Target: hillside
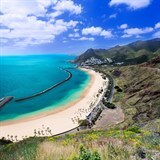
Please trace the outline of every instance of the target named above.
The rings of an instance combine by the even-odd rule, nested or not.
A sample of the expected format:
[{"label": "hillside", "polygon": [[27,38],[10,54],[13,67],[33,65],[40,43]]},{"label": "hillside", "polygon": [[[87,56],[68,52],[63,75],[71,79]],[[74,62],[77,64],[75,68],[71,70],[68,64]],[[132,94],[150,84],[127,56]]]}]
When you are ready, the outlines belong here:
[{"label": "hillside", "polygon": [[155,68],[160,69],[160,56],[158,56],[154,58],[145,63],[144,63],[139,66],[146,67]]},{"label": "hillside", "polygon": [[[135,124],[139,126],[139,127],[146,128],[151,131],[160,132],[160,128],[158,128],[158,124],[160,116],[160,62],[160,56],[140,65],[127,66],[119,67],[96,67],[97,70],[104,72],[111,75],[114,79],[115,83],[115,90],[113,99],[113,103],[123,108],[125,115],[125,122],[123,123],[123,127],[125,126],[129,126]],[[120,91],[118,91],[118,88],[120,88]]]},{"label": "hillside", "polygon": [[142,130],[135,126],[133,126],[123,130],[112,128],[114,129],[96,131],[80,132],[76,134],[71,134],[63,136],[51,137],[37,137],[29,138],[17,143],[11,143],[6,145],[0,146],[0,158],[3,160],[141,160],[145,158],[148,160],[158,160],[160,153],[160,148],[159,144],[160,140],[159,137],[148,131]]},{"label": "hillside", "polygon": [[125,116],[125,120],[121,123],[105,129],[102,128],[98,130],[97,129],[87,130],[81,130],[74,133],[62,136],[50,137],[35,137],[29,138],[17,143],[11,143],[10,141],[2,140],[0,142],[0,157],[4,160],[141,160],[145,159],[150,160],[159,160],[160,154],[160,130],[159,126],[160,122],[160,79],[159,68],[160,70],[159,61],[160,57],[157,57],[149,61],[140,65],[117,67],[94,66],[95,69],[101,72],[109,74],[112,76],[115,82],[115,88],[113,102],[117,106],[123,108]]},{"label": "hillside", "polygon": [[112,48],[105,50],[107,49],[90,49],[78,57],[76,58],[75,63],[82,64],[80,63],[84,62],[93,57],[99,59],[100,59],[103,61],[107,59],[108,58],[112,60],[113,61],[112,64],[124,62],[122,63],[127,64],[137,64],[145,62],[150,59],[158,55],[160,55],[160,38],[156,38],[158,39],[154,39],[146,41],[138,41],[131,43],[127,45],[121,46],[116,46]]}]

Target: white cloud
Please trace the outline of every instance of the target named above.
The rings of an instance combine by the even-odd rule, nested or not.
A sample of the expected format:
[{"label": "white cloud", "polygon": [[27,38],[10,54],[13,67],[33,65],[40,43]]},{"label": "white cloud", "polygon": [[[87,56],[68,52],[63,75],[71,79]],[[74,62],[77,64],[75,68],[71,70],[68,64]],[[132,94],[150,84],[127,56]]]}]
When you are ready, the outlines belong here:
[{"label": "white cloud", "polygon": [[61,41],[64,43],[65,43],[69,42],[66,40]]},{"label": "white cloud", "polygon": [[52,20],[53,22],[55,18],[63,14],[64,13],[60,11],[57,11],[53,12],[49,14],[47,14],[48,17],[52,18]]},{"label": "white cloud", "polygon": [[74,4],[74,2],[70,0],[61,0],[57,2],[57,3],[53,8],[56,10],[64,12],[65,11],[69,11],[74,14],[79,14],[82,12],[82,8],[81,5]]},{"label": "white cloud", "polygon": [[120,37],[124,38],[128,38],[133,36],[129,34],[125,34]]},{"label": "white cloud", "polygon": [[[0,39],[0,44],[3,43],[7,43],[9,41],[6,39],[2,39],[4,38]],[[1,34],[1,33],[0,32],[0,34]]]},{"label": "white cloud", "polygon": [[111,0],[109,3],[110,6],[116,6],[121,4],[125,4],[125,5],[129,6],[129,8],[136,10],[137,9],[147,7],[151,2],[151,0]]},{"label": "white cloud", "polygon": [[74,38],[80,37],[79,33],[72,33],[74,34],[69,34],[69,37],[76,37]]},{"label": "white cloud", "polygon": [[135,36],[140,36],[138,35],[149,33],[153,31],[154,29],[151,27],[148,27],[144,28],[133,28],[125,29],[124,31],[124,35],[121,37],[125,38]]},{"label": "white cloud", "polygon": [[88,34],[95,36],[96,35],[100,35],[101,31],[102,33],[102,28],[100,27],[93,27],[93,26],[89,28],[85,28],[82,30],[82,34],[85,35],[90,35]]},{"label": "white cloud", "polygon": [[159,38],[160,38],[160,31],[158,31],[152,35],[154,36],[152,37]]},{"label": "white cloud", "polygon": [[[47,7],[57,3],[58,0],[36,0],[38,3],[44,7]],[[28,1],[29,0],[27,0],[27,1]]]},{"label": "white cloud", "polygon": [[113,14],[109,16],[110,19],[118,17],[117,16],[117,14]]},{"label": "white cloud", "polygon": [[100,27],[95,27],[93,26],[89,28],[84,28],[82,31],[82,35],[87,35],[98,36],[102,36],[106,38],[110,38],[113,37],[112,33],[113,32],[104,30]]},{"label": "white cloud", "polygon": [[[20,40],[18,41],[20,42],[16,41],[16,45],[21,45],[21,47],[23,42],[23,46],[26,45],[35,45],[39,44],[48,43],[52,42],[57,35],[61,34],[71,28],[73,28],[79,23],[76,21],[70,21],[66,22],[61,19],[57,20],[56,19],[54,23],[45,22],[47,21],[38,20],[36,16],[25,17],[17,16],[19,17],[12,15],[11,17],[13,18],[10,22],[9,19],[4,18],[2,14],[2,24],[12,29],[1,29],[2,34],[0,34],[1,38],[14,39]],[[16,18],[16,22],[15,20]]]},{"label": "white cloud", "polygon": [[[67,22],[66,22],[62,19],[57,19],[58,16],[62,14],[66,10],[74,14],[76,14],[80,13],[79,6],[80,5],[75,5],[73,1],[69,0],[63,0],[63,1],[51,0],[1,0],[0,13],[1,11],[0,18],[0,25],[2,26],[0,30],[0,39],[7,39],[5,42],[11,41],[13,45],[20,46],[34,45],[52,42],[56,36],[65,32],[72,28],[75,29],[73,28],[80,22],[71,20]],[[65,1],[68,3],[66,4],[70,4],[72,5],[69,10],[69,6],[64,6],[67,8],[65,9],[57,9],[51,13],[48,13],[47,7],[52,7],[59,6],[60,2],[65,4]],[[38,18],[41,17],[42,19]]]},{"label": "white cloud", "polygon": [[[59,26],[66,27],[74,27],[80,22],[71,20],[67,22],[66,22],[62,19],[58,19],[57,21],[56,19],[55,28],[57,27],[62,28]],[[57,28],[56,30],[58,30]]]},{"label": "white cloud", "polygon": [[76,28],[75,30],[74,28],[74,32],[78,32],[80,30]]},{"label": "white cloud", "polygon": [[0,29],[0,34],[2,38],[5,38],[5,35],[9,33],[10,33],[10,29]]},{"label": "white cloud", "polygon": [[155,29],[156,29],[160,28],[160,22],[159,21],[156,25],[155,23]]},{"label": "white cloud", "polygon": [[103,30],[100,34],[100,36],[103,36],[105,38],[109,38],[113,37],[112,32],[110,31]]},{"label": "white cloud", "polygon": [[92,37],[87,38],[89,37],[82,37],[76,40],[85,41],[93,41],[96,40]]},{"label": "white cloud", "polygon": [[122,24],[122,26],[121,24],[119,28],[121,29],[125,29],[128,28],[128,24]]},{"label": "white cloud", "polygon": [[92,41],[96,40],[92,37],[90,38],[84,37],[83,37],[78,40],[83,40],[81,41],[86,40]]},{"label": "white cloud", "polygon": [[7,14],[11,13],[10,14],[14,13],[18,15],[39,15],[37,16],[42,15],[44,15],[46,12],[45,6],[46,8],[48,4],[49,5],[52,3],[47,3],[47,2],[46,0],[47,5],[43,5],[46,4],[41,0],[42,1],[36,0],[1,0],[0,5],[1,3],[1,5],[0,9],[3,14],[4,14],[8,13]]}]

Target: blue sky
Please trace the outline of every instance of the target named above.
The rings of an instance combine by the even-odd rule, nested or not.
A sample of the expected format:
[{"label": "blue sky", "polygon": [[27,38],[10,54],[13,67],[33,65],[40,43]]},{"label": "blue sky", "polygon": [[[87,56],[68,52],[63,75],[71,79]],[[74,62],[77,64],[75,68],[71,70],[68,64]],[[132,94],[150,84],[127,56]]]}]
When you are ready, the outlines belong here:
[{"label": "blue sky", "polygon": [[138,40],[145,40],[160,37],[160,0],[1,0],[0,11],[0,51],[1,55],[12,54],[37,54],[60,53],[64,53],[77,55],[82,53],[89,48],[109,48],[118,45],[123,45]]}]

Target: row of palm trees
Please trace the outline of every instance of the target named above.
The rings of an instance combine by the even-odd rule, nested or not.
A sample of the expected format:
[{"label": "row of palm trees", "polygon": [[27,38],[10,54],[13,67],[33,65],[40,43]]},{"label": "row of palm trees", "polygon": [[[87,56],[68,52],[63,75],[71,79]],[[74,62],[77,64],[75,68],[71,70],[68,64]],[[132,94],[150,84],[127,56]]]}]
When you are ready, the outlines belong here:
[{"label": "row of palm trees", "polygon": [[[82,113],[90,113],[94,106],[95,102],[91,102],[89,106],[89,108],[85,109],[86,108],[82,108],[78,109],[78,113],[75,114],[79,114],[78,115],[72,118],[71,119],[74,124],[77,123],[79,123],[80,118],[82,117]],[[96,101],[97,99],[97,97],[99,97],[99,94],[98,94],[95,96],[96,100],[93,101]],[[101,90],[100,88],[99,92]]]},{"label": "row of palm trees", "polygon": [[[42,129],[34,129],[34,134],[35,138],[37,136],[43,136],[48,135],[52,136],[52,134],[53,136],[52,131],[48,126],[46,129],[44,125],[42,125]],[[4,140],[9,140],[13,142],[18,142],[18,136],[17,135],[13,136],[15,135],[9,135],[8,133],[7,137],[3,137]],[[23,140],[29,137],[25,136],[22,136],[22,138]]]},{"label": "row of palm trees", "polygon": [[18,136],[16,134],[15,136],[11,135],[8,134],[6,139],[4,136],[2,139],[7,140],[14,141],[14,142],[18,141]]},{"label": "row of palm trees", "polygon": [[53,133],[52,135],[52,130],[48,127],[45,129],[44,127],[42,130],[38,129],[39,130],[35,129],[34,130],[34,136],[40,136],[51,135],[52,137]]}]

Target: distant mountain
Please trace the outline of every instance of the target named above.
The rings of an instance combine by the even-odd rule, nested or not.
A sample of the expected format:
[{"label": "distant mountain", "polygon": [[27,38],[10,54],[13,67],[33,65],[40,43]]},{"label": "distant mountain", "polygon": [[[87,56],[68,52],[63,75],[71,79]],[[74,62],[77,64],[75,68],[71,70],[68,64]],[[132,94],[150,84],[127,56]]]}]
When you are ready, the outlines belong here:
[{"label": "distant mountain", "polygon": [[107,59],[108,58],[112,60],[114,64],[115,63],[120,63],[122,62],[126,64],[139,64],[147,61],[152,58],[157,56],[160,55],[160,38],[158,38],[154,39],[145,41],[138,41],[131,43],[127,45],[121,46],[118,45],[112,48],[105,50],[107,49],[89,49],[84,53],[75,59],[75,62],[80,64],[83,62],[84,62],[93,57],[99,59],[103,61]]},{"label": "distant mountain", "polygon": [[82,62],[86,60],[91,58],[92,57],[96,58],[101,59],[101,56],[97,54],[95,49],[89,48],[91,49],[88,49],[85,53],[78,57],[77,62]]}]

